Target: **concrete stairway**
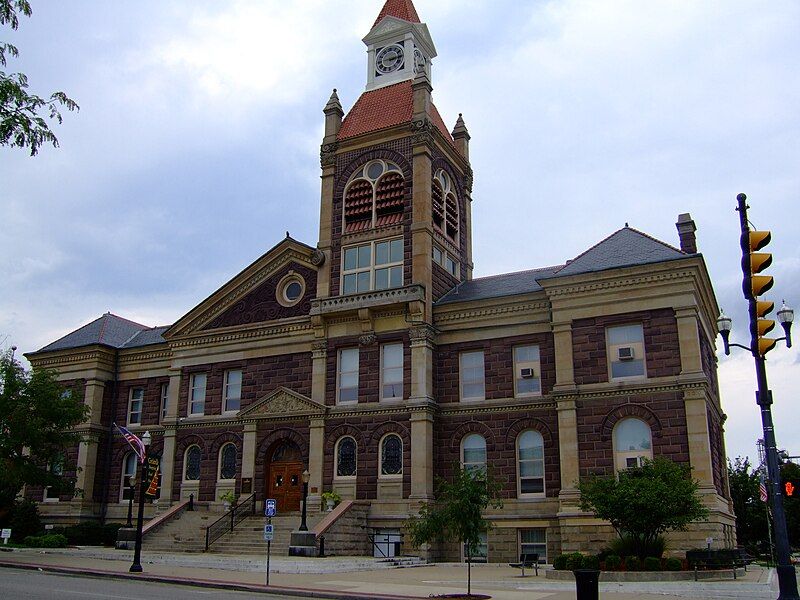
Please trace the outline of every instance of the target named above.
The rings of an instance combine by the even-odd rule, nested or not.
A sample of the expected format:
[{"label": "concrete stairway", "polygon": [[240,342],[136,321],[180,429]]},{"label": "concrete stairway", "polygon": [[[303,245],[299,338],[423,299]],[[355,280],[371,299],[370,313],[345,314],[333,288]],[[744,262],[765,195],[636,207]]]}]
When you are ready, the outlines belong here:
[{"label": "concrete stairway", "polygon": [[185,511],[177,518],[165,524],[157,530],[145,537],[142,546],[149,552],[159,552],[186,553],[203,552],[205,547],[205,531],[207,526],[222,515],[199,508],[193,511]]},{"label": "concrete stairway", "polygon": [[[263,540],[263,529],[267,521],[261,514],[246,519],[235,527],[234,532],[225,534],[210,546],[209,553],[241,555],[266,556],[267,543]],[[271,546],[271,553],[277,556],[288,556],[288,552],[291,532],[299,527],[300,521],[300,512],[287,514],[272,518],[272,523],[274,527],[274,536]],[[307,525],[311,530],[320,519],[320,515],[307,515]]]}]

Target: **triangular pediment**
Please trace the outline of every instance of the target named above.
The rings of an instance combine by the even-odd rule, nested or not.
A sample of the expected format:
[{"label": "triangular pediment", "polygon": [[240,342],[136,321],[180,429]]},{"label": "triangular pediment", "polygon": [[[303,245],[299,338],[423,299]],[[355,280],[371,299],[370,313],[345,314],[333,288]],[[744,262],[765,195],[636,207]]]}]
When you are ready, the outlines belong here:
[{"label": "triangular pediment", "polygon": [[251,264],[180,319],[163,334],[167,341],[175,338],[196,333],[200,331],[260,323],[301,314],[297,305],[291,310],[283,310],[276,297],[275,289],[278,281],[291,272],[296,273],[305,281],[302,303],[308,303],[316,294],[316,278],[317,266],[320,262],[317,250],[288,237]]},{"label": "triangular pediment", "polygon": [[280,387],[257,401],[251,406],[241,411],[237,416],[241,418],[268,418],[286,416],[307,416],[322,415],[327,411],[326,407],[295,391],[284,387]]},{"label": "triangular pediment", "polygon": [[438,55],[427,25],[420,23],[412,23],[393,16],[386,16],[378,22],[362,41],[368,46],[384,43],[400,39],[407,33],[411,32],[417,44],[422,47],[429,58],[434,58]]}]

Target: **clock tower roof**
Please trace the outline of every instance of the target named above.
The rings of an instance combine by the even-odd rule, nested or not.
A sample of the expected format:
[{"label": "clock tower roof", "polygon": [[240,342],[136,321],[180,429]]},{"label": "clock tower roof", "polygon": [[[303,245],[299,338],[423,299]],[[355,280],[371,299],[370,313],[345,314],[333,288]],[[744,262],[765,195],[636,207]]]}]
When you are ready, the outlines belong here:
[{"label": "clock tower roof", "polygon": [[413,23],[421,23],[420,19],[413,4],[412,0],[387,0],[373,25],[373,29],[385,16],[392,16]]}]

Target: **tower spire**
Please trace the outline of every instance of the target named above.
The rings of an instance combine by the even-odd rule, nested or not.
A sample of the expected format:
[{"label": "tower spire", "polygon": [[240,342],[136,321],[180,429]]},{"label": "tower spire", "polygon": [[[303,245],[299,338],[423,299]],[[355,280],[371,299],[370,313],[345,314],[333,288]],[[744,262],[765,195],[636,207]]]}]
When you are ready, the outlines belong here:
[{"label": "tower spire", "polygon": [[374,28],[385,16],[392,16],[413,23],[421,23],[420,19],[414,6],[412,0],[387,0],[373,25]]}]

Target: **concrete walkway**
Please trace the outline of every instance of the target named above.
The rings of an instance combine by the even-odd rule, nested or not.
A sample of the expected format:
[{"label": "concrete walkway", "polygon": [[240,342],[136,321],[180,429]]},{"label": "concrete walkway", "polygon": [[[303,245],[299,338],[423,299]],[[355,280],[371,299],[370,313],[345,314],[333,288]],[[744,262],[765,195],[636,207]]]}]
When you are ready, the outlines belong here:
[{"label": "concrete walkway", "polygon": [[[24,566],[64,572],[77,575],[144,578],[203,586],[319,597],[352,599],[381,598],[428,598],[438,595],[466,592],[466,566],[461,564],[442,564],[390,569],[375,559],[351,557],[317,559],[271,558],[270,588],[265,587],[264,562],[238,556],[174,554],[143,555],[144,574],[128,574],[132,553],[98,548],[60,550],[19,549],[12,552],[0,552],[0,567]],[[686,600],[738,598],[756,600],[777,598],[773,570],[751,567],[744,578],[701,582],[649,583],[600,583],[600,597],[607,600],[660,600],[672,598]],[[546,580],[543,575],[521,577],[519,571],[503,565],[472,565],[473,593],[490,595],[494,600],[575,600],[575,583]]]}]

